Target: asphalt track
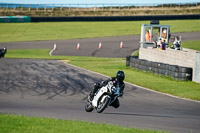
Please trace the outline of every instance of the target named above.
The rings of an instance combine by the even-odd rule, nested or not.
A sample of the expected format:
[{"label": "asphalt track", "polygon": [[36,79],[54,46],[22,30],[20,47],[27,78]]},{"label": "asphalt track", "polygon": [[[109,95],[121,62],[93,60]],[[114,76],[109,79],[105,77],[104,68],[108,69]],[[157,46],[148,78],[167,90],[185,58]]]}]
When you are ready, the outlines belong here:
[{"label": "asphalt track", "polygon": [[[53,55],[57,55],[78,56],[84,56],[105,57],[110,57],[115,58],[117,57],[124,58],[129,55],[131,55],[134,51],[139,49],[139,44],[140,36],[138,35],[131,35],[127,36],[108,37],[96,38],[79,39],[63,40],[57,40],[43,41],[23,42],[18,42],[0,43],[0,48],[3,48],[5,45],[8,49],[52,49],[55,42],[57,45],[57,49],[53,54]],[[181,35],[182,39],[182,41],[199,40],[200,36],[200,32],[189,32],[187,33],[173,33],[171,39],[173,39],[175,35]],[[78,43],[80,43],[80,50],[76,50],[77,44]],[[120,42],[122,41],[124,45],[124,48],[120,48]],[[102,49],[98,49],[99,43],[100,41],[102,44]]]},{"label": "asphalt track", "polygon": [[45,60],[23,59],[0,59],[0,112],[2,113],[21,114],[31,116],[55,118],[71,120],[80,120],[94,122],[115,124],[123,126],[151,129],[155,129],[171,131],[175,133],[200,133],[200,102],[189,101],[168,96],[140,88],[126,83],[125,94],[120,100],[121,106],[117,109],[110,107],[106,109],[103,113],[99,114],[94,111],[90,113],[85,112],[84,107],[86,101],[87,95],[92,88],[94,82],[99,82],[107,78],[107,77],[84,70],[56,60]]}]

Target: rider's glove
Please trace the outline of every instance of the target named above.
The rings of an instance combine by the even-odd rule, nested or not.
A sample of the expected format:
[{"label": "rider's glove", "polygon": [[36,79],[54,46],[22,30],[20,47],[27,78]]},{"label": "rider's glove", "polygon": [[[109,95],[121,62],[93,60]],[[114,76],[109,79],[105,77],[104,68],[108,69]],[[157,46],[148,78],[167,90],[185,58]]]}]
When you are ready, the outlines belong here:
[{"label": "rider's glove", "polygon": [[102,87],[107,85],[109,83],[106,81],[102,81],[101,84]]},{"label": "rider's glove", "polygon": [[95,83],[94,86],[95,90],[96,89],[100,88],[100,84],[99,83]]}]

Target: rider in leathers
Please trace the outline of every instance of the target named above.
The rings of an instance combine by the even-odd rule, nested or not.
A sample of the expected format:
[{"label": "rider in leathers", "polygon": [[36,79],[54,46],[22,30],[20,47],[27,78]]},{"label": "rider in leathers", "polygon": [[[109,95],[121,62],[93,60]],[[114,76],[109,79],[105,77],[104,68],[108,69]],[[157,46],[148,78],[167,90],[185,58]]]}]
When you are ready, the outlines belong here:
[{"label": "rider in leathers", "polygon": [[[118,71],[116,75],[116,77],[112,77],[106,80],[101,83],[97,83],[94,85],[94,89],[93,90],[90,94],[90,97],[92,100],[95,94],[98,90],[99,89],[104,86],[107,85],[108,82],[111,81],[112,81],[114,86],[118,88],[119,88],[119,95],[120,97],[123,96],[123,91],[125,87],[125,85],[123,81],[125,77],[125,75],[123,71]],[[116,108],[118,108],[120,105],[118,98],[110,105]]]}]

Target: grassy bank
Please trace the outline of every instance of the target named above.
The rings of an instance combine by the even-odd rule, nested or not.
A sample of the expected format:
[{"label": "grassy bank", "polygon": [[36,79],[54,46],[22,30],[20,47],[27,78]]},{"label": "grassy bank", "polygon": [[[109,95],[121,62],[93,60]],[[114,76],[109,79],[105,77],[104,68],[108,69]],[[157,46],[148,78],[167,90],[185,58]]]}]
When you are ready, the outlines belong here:
[{"label": "grassy bank", "polygon": [[57,16],[55,17],[62,16],[126,16],[147,15],[168,15],[168,14],[172,15],[176,15],[199,14],[200,10],[200,8],[199,4],[188,4],[182,5],[184,4],[177,5],[173,5],[169,4],[154,6],[133,6],[129,5],[122,7],[116,7],[119,5],[112,5],[112,6],[108,4],[109,5],[104,5],[104,7],[99,7],[96,5],[98,7],[88,7],[85,4],[86,8],[76,8],[70,7],[72,8],[66,7],[59,7],[49,8],[45,9],[41,7],[39,9],[35,8],[29,8],[23,7],[25,8],[18,7],[14,9],[10,8],[7,9],[6,7],[2,8],[0,8],[0,16],[34,16],[38,17],[51,16]]},{"label": "grassy bank", "polygon": [[182,43],[182,47],[185,48],[187,48],[200,51],[200,40],[196,40],[192,41],[187,41]]},{"label": "grassy bank", "polygon": [[199,100],[200,102],[200,84],[189,81],[176,81],[170,78],[158,75],[152,73],[144,72],[131,68],[125,66],[125,59],[119,58],[100,58],[94,57],[62,56],[48,56],[49,50],[9,50],[7,54],[6,53],[6,58],[28,58],[49,59],[55,59],[66,60],[70,60],[70,62],[69,63],[77,66],[97,72],[110,76],[115,76],[115,74],[118,70],[122,70],[125,72],[126,76],[125,81],[155,90],[157,91],[166,93],[181,97],[190,99]]},{"label": "grassy bank", "polygon": [[[141,30],[141,24],[149,24],[149,21],[127,21],[125,22],[62,22],[40,23],[0,23],[0,42],[6,42],[25,41],[46,40],[58,40],[67,39],[86,38],[101,37],[110,36],[131,35],[140,34]],[[172,25],[171,32],[185,32],[200,31],[200,20],[175,20],[173,21],[160,21],[160,24],[167,25]]]},{"label": "grassy bank", "polygon": [[95,132],[102,133],[168,133],[166,132],[157,131],[149,130],[145,130],[133,128],[126,128],[118,126],[105,124],[98,124],[89,122],[85,122],[68,120],[61,120],[45,118],[41,118],[31,117],[16,115],[0,114],[0,132],[5,133],[21,133],[25,132],[28,133],[87,133],[97,133]]}]

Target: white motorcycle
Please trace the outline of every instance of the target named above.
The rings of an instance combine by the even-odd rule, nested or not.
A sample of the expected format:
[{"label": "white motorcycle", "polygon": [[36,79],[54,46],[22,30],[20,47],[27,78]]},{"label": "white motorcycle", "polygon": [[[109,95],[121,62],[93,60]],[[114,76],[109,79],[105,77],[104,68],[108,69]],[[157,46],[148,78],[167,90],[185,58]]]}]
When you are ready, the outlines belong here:
[{"label": "white motorcycle", "polygon": [[114,86],[112,81],[109,81],[106,86],[104,86],[97,91],[93,99],[91,101],[89,97],[85,106],[86,113],[87,112],[92,112],[95,108],[99,114],[100,113],[104,111],[106,107],[107,107],[113,103],[119,96],[120,92],[119,94],[119,88],[117,88]]}]

